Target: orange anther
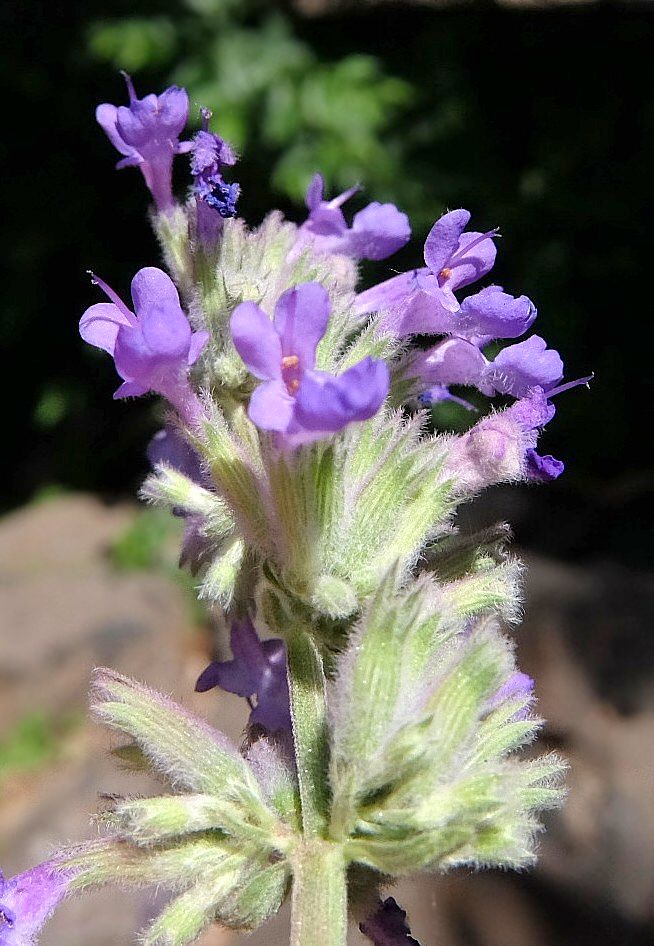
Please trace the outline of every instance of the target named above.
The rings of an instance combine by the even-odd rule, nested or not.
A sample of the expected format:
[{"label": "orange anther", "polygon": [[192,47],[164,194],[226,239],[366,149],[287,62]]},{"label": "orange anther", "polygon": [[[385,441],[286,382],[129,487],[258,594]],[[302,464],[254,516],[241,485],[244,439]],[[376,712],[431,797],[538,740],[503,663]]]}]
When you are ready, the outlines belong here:
[{"label": "orange anther", "polygon": [[294,368],[298,366],[299,362],[299,357],[296,355],[289,355],[282,358],[281,364],[283,369]]}]

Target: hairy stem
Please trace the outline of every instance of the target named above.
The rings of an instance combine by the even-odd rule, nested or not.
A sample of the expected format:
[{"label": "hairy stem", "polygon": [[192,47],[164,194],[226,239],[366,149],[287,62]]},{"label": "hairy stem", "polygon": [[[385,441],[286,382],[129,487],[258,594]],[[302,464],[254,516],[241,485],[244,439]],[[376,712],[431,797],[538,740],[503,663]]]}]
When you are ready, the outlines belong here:
[{"label": "hairy stem", "polygon": [[306,631],[301,630],[294,633],[288,642],[288,671],[295,750],[301,801],[304,838],[324,836],[327,824],[329,807],[327,725],[325,681],[321,657],[313,639]]},{"label": "hairy stem", "polygon": [[291,946],[346,946],[347,928],[347,900],[345,863],[341,846],[318,839],[314,839],[299,846],[292,857],[293,881],[291,933]]}]

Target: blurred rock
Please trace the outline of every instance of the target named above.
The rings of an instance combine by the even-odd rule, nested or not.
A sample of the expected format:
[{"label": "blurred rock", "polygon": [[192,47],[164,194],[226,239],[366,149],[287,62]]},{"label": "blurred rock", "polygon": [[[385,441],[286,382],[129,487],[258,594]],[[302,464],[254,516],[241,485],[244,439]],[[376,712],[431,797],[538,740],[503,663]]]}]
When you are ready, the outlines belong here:
[{"label": "blurred rock", "polygon": [[0,733],[9,731],[18,720],[36,709],[56,715],[84,710],[90,672],[94,666],[106,664],[148,680],[155,686],[167,686],[176,679],[175,668],[188,626],[187,609],[179,589],[170,581],[159,575],[115,571],[107,557],[111,544],[123,532],[136,513],[129,507],[106,507],[88,496],[66,496],[18,511],[0,522],[0,638],[3,646],[0,667]]},{"label": "blurred rock", "polygon": [[[137,514],[135,507],[107,507],[89,496],[66,496],[16,512],[0,522],[0,636],[2,651],[0,687],[0,731],[5,738],[22,718],[38,710],[53,722],[64,717],[70,721],[52,762],[23,773],[19,771],[2,779],[0,805],[0,861],[6,873],[15,873],[43,860],[57,846],[93,836],[92,818],[100,803],[99,792],[155,794],[162,787],[146,775],[122,770],[108,750],[122,740],[86,720],[87,691],[92,667],[105,664],[149,683],[193,706],[193,681],[206,662],[208,642],[190,631],[188,604],[179,586],[165,577],[143,572],[118,572],[112,565],[107,552]],[[107,946],[133,942],[137,931],[144,926],[155,907],[149,894],[109,890],[63,904],[43,934],[42,945]],[[213,718],[238,741],[245,713],[237,698],[213,696],[195,708]],[[228,934],[217,928],[207,935],[205,946],[217,946],[228,941]]]},{"label": "blurred rock", "polygon": [[654,923],[654,642],[650,631],[654,614],[654,580],[605,563],[583,568],[537,559],[528,560],[525,622],[519,634],[521,665],[536,679],[539,709],[547,721],[545,736],[570,762],[569,795],[566,806],[554,819],[542,842],[539,872],[574,894],[596,899],[633,921]]}]

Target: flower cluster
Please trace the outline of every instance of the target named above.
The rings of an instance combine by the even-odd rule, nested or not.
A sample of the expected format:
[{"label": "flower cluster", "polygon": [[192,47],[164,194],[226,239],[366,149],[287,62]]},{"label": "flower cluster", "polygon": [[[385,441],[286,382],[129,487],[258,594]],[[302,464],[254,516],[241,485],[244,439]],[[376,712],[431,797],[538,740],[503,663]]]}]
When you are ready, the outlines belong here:
[{"label": "flower cluster", "polygon": [[[127,163],[140,166],[155,203],[154,224],[169,272],[147,266],[132,281],[132,309],[101,279],[93,277],[110,301],[93,303],[79,321],[82,339],[111,355],[122,381],[115,398],[157,394],[167,403],[166,422],[147,448],[152,467],[141,494],[186,520],[182,558],[230,634],[232,659],[212,661],[196,682],[199,693],[218,687],[247,699],[251,712],[242,749],[167,698],[109,670],[96,673],[93,704],[96,717],[129,737],[131,747],[169,783],[167,795],[119,800],[104,817],[102,838],[58,853],[56,861],[0,885],[0,946],[29,946],[41,922],[64,893],[111,882],[168,887],[175,896],[141,937],[146,946],[187,946],[213,921],[252,930],[275,912],[292,889],[292,946],[345,946],[349,904],[362,920],[359,928],[377,946],[416,946],[400,906],[378,893],[388,879],[465,864],[522,867],[534,861],[539,812],[560,803],[562,763],[552,754],[524,760],[517,751],[537,733],[533,680],[520,670],[499,622],[518,619],[520,567],[506,554],[507,529],[502,525],[473,535],[459,532],[454,518],[458,505],[497,482],[554,480],[563,471],[563,462],[536,452],[541,432],[555,415],[554,398],[582,381],[563,382],[563,359],[538,335],[529,335],[537,312],[530,299],[490,285],[465,295],[461,292],[491,272],[498,230],[468,231],[468,210],[446,212],[432,227],[424,247],[424,265],[358,292],[358,260],[383,260],[409,242],[408,217],[392,204],[369,203],[346,221],[342,208],[357,186],[328,201],[319,173],[308,183],[306,221],[295,225],[275,210],[254,230],[236,216],[240,186],[223,178],[237,158],[229,144],[209,129],[209,112],[191,141],[180,142],[188,111],[188,95],[176,87],[138,100],[128,77],[129,107],[99,106],[98,120]],[[504,398],[461,434],[434,433],[425,405],[448,398],[469,405],[453,385]],[[185,203],[176,203],[171,186],[173,157],[188,152],[192,185]],[[355,890],[346,890],[350,867],[358,878]]]}]

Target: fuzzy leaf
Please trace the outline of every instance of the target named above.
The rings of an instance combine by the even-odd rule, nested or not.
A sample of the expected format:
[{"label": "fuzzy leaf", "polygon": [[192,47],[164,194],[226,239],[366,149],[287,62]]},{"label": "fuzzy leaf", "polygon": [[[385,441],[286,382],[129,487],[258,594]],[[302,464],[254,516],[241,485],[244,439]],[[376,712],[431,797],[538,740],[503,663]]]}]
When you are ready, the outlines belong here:
[{"label": "fuzzy leaf", "polygon": [[228,796],[242,804],[258,817],[267,811],[255,780],[246,763],[225,736],[163,695],[110,670],[102,669],[94,673],[92,710],[101,720],[133,737],[159,771],[173,783],[194,791]]}]

